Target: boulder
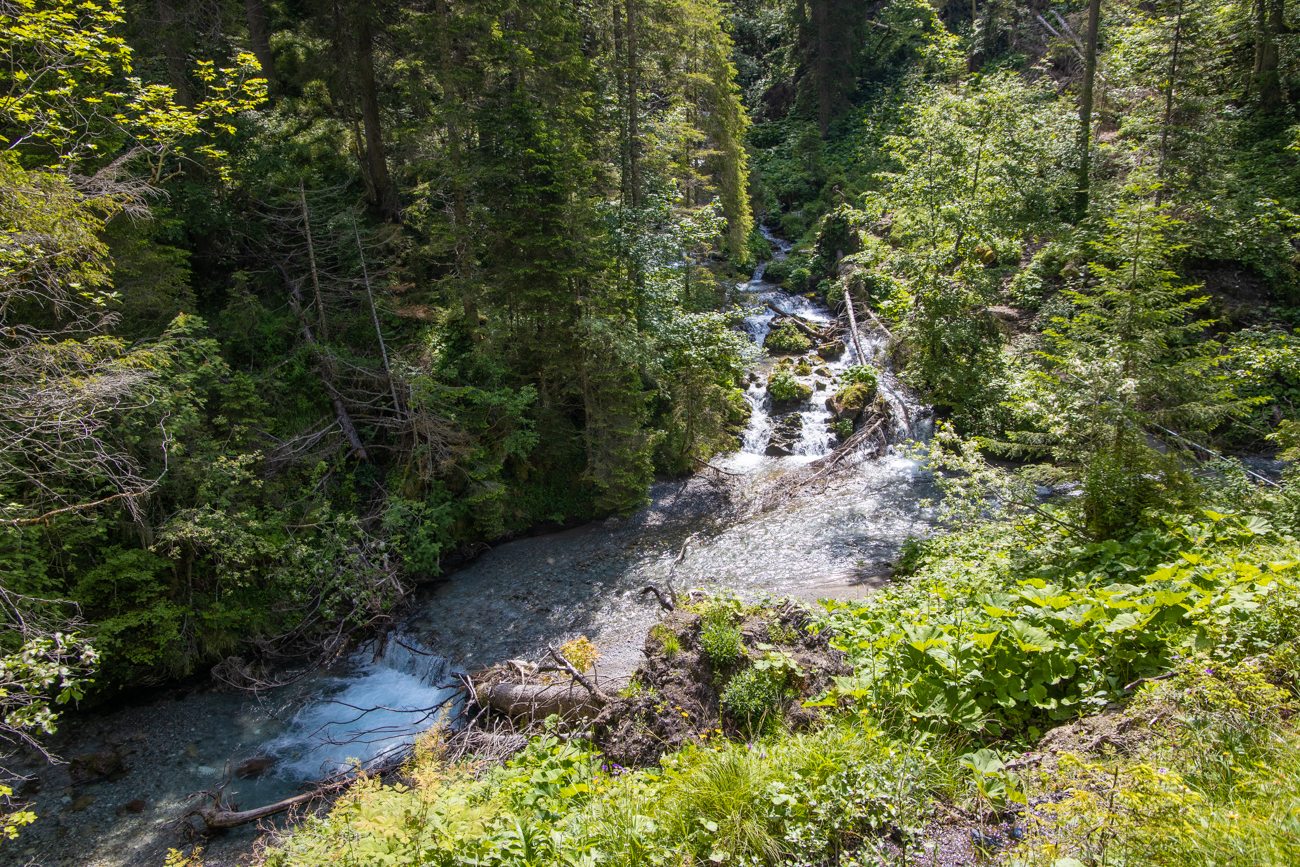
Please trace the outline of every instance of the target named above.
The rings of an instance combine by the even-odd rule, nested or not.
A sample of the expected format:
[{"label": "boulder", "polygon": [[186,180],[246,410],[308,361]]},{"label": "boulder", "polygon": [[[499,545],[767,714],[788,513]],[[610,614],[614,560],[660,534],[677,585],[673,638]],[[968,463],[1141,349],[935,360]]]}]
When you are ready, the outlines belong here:
[{"label": "boulder", "polygon": [[795,447],[802,433],[803,419],[799,413],[792,413],[781,418],[774,428],[765,452],[766,456],[779,457],[792,455]]},{"label": "boulder", "polygon": [[823,360],[834,360],[840,358],[845,350],[845,344],[841,341],[833,341],[828,343],[822,344],[817,347],[817,353]]},{"label": "boulder", "polygon": [[275,759],[263,756],[247,759],[237,765],[234,772],[235,776],[239,778],[250,779],[259,777],[272,767]]},{"label": "boulder", "polygon": [[856,422],[861,410],[860,407],[853,406],[843,402],[838,393],[827,398],[825,402],[826,409],[830,412],[834,420],[847,420],[851,422]]},{"label": "boulder", "polygon": [[66,809],[67,812],[74,813],[81,812],[85,810],[96,802],[97,796],[93,794],[84,794],[74,800]]},{"label": "boulder", "polygon": [[68,763],[68,771],[73,785],[80,785],[112,777],[119,777],[126,774],[127,769],[119,752],[111,748],[99,751],[71,757]]}]

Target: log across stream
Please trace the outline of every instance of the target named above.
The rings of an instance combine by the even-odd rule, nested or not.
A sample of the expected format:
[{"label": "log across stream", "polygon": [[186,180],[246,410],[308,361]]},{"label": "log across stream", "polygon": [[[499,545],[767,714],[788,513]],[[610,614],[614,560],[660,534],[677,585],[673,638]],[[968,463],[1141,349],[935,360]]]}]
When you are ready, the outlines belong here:
[{"label": "log across stream", "polygon": [[[41,818],[24,835],[22,847],[0,847],[0,864],[26,864],[32,847],[50,863],[113,865],[160,863],[167,847],[179,843],[173,821],[198,804],[191,796],[230,777],[226,791],[235,812],[258,808],[301,792],[304,784],[347,765],[349,759],[377,760],[427,726],[460,686],[455,674],[511,659],[542,661],[548,646],[584,634],[601,649],[596,680],[611,691],[636,666],[645,631],[662,614],[658,602],[641,588],[661,583],[671,568],[678,587],[730,588],[747,596],[857,597],[880,587],[904,540],[931,528],[933,487],[912,461],[893,453],[863,462],[765,512],[750,509],[755,494],[781,485],[833,449],[823,389],[806,404],[788,410],[801,416],[801,434],[792,456],[775,458],[763,455],[776,420],[764,388],[770,359],[747,389],[752,414],[739,451],[711,462],[726,473],[703,471],[690,479],[655,482],[647,506],[633,515],[500,545],[426,590],[394,642],[361,652],[289,689],[253,698],[208,687],[173,690],[66,721],[55,746],[65,757],[107,750],[122,754],[123,774],[96,781],[72,781],[66,767],[42,770],[34,809]],[[776,309],[820,330],[836,317],[816,300],[789,294],[759,279],[739,289],[736,297],[756,311],[742,326],[758,341],[764,339]],[[252,841],[256,828],[243,826],[207,842],[209,864],[240,851]],[[860,322],[862,352],[882,357],[886,338]],[[860,359],[850,346],[839,360],[817,364],[837,374]],[[891,424],[923,417],[915,405],[893,413]],[[885,391],[898,401],[907,392],[885,371]],[[684,557],[678,560],[684,540],[693,535]]]}]

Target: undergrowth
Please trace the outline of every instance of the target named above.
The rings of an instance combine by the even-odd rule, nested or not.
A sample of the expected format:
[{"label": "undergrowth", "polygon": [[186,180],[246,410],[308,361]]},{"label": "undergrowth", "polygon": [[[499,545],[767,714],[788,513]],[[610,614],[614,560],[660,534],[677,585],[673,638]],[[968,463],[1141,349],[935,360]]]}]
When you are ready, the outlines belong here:
[{"label": "undergrowth", "polygon": [[[363,779],[326,816],[310,819],[269,854],[270,865],[609,865],[930,863],[940,857],[938,839],[959,840],[969,855],[1027,867],[1128,864],[1300,864],[1300,735],[1294,727],[1299,633],[1295,574],[1300,545],[1284,526],[1255,515],[1204,514],[1153,520],[1126,541],[1085,542],[1054,522],[1034,518],[986,524],[909,546],[896,583],[867,600],[828,607],[817,628],[832,628],[856,669],[820,700],[822,720],[801,732],[784,728],[775,712],[804,673],[789,655],[763,644],[745,660],[737,622],[753,610],[727,597],[710,597],[690,607],[702,617],[702,648],[716,667],[744,663],[728,677],[720,700],[726,717],[743,723],[735,740],[714,729],[648,768],[614,766],[581,737],[554,725],[502,768],[440,762],[436,732],[421,746],[399,786]],[[1096,738],[1035,754],[1043,730],[1083,717],[1111,721],[1122,743]]]}]

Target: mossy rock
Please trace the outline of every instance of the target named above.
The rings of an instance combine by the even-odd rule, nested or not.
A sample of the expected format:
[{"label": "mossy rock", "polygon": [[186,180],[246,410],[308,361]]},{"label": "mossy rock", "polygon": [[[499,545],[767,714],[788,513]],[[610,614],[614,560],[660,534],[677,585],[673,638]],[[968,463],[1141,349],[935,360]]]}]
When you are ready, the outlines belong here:
[{"label": "mossy rock", "polygon": [[839,341],[833,341],[828,343],[819,345],[816,350],[818,355],[825,360],[834,360],[840,358],[843,354],[845,350],[845,346],[843,342]]},{"label": "mossy rock", "polygon": [[751,406],[739,389],[731,389],[726,394],[726,400],[727,422],[732,425],[743,426],[747,424],[751,416]]},{"label": "mossy rock", "polygon": [[838,391],[835,396],[835,400],[844,406],[859,409],[866,406],[873,400],[875,392],[875,384],[857,382],[846,386]]},{"label": "mossy rock", "polygon": [[811,398],[813,391],[812,387],[799,382],[788,370],[778,369],[769,378],[767,384],[768,392],[774,406],[788,406],[804,402]]},{"label": "mossy rock", "polygon": [[794,371],[797,376],[810,376],[812,373],[812,368],[808,358],[801,358],[795,366]]},{"label": "mossy rock", "polygon": [[769,333],[764,343],[764,348],[772,354],[787,355],[800,355],[812,347],[811,341],[792,323],[786,322],[773,327]]}]

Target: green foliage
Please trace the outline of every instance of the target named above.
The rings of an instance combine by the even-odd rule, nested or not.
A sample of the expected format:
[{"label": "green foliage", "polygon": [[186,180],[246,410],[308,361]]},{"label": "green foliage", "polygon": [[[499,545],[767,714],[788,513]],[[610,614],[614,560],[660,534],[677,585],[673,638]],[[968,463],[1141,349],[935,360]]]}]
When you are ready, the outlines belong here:
[{"label": "green foliage", "polygon": [[550,736],[538,738],[505,767],[478,779],[464,770],[438,768],[435,759],[418,760],[409,771],[416,785],[385,786],[375,779],[357,785],[324,817],[312,817],[268,852],[268,864],[281,867],[351,863],[493,864],[512,867],[539,864],[591,864],[597,852],[606,864],[687,863],[775,864],[787,859],[816,860],[864,847],[862,859],[885,855],[885,835],[896,832],[908,841],[924,822],[926,793],[956,790],[955,763],[942,748],[929,751],[891,740],[871,725],[847,722],[811,732],[740,745],[717,739],[673,753],[657,768],[634,770],[608,765],[579,742],[562,743]]},{"label": "green foliage", "polygon": [[808,351],[812,345],[810,340],[792,323],[786,322],[774,326],[766,337],[763,345],[771,354],[797,355]]},{"label": "green foliage", "polygon": [[1017,382],[1014,405],[1019,416],[1033,428],[1010,433],[1023,452],[1048,452],[1059,460],[1082,462],[1088,467],[1086,491],[1088,525],[1102,537],[1128,528],[1154,500],[1155,490],[1150,481],[1155,460],[1141,432],[1152,423],[1202,437],[1225,419],[1244,412],[1257,398],[1244,400],[1235,393],[1231,376],[1221,365],[1227,358],[1218,343],[1203,333],[1209,324],[1197,317],[1205,299],[1193,296],[1194,287],[1180,286],[1168,263],[1175,250],[1168,237],[1176,222],[1153,204],[1151,187],[1134,185],[1107,224],[1108,232],[1097,245],[1098,257],[1088,267],[1095,280],[1086,287],[1066,292],[1073,305],[1069,316],[1057,316],[1046,330],[1038,364]]},{"label": "green foliage", "polygon": [[803,402],[811,398],[813,391],[812,387],[799,382],[790,370],[777,368],[769,377],[767,383],[768,392],[773,402],[778,404]]},{"label": "green foliage", "polygon": [[779,680],[782,685],[786,685],[793,681],[801,681],[806,676],[803,669],[789,652],[775,650],[773,645],[761,643],[756,648],[764,653],[757,659],[753,661],[752,666],[756,671],[770,673]]},{"label": "green foliage", "polygon": [[677,635],[662,624],[657,624],[650,629],[649,634],[659,642],[661,651],[668,660],[674,660],[682,651],[680,640]]},{"label": "green foliage", "polygon": [[868,386],[873,392],[878,385],[879,379],[879,371],[873,365],[852,365],[842,374],[841,381],[847,385],[854,385],[859,384]]},{"label": "green foliage", "polygon": [[[908,588],[883,594],[868,604],[836,610],[829,621],[855,662],[856,675],[839,680],[840,691],[868,704],[891,707],[899,720],[915,719],[924,726],[1010,734],[1097,710],[1123,695],[1127,685],[1172,669],[1178,655],[1210,647],[1224,654],[1255,652],[1287,637],[1286,618],[1297,592],[1294,558],[1277,556],[1275,531],[1261,518],[1232,518],[1210,512],[1208,522],[1173,524],[1163,531],[1145,531],[1122,546],[1113,542],[1068,549],[1063,560],[1017,570],[1011,565],[1009,548],[995,549],[991,572],[981,579],[969,573],[958,583],[942,571],[961,562],[932,560]],[[1135,563],[1131,552],[1157,552]],[[978,531],[955,545],[968,545],[981,537]],[[1125,572],[1111,574],[1112,565],[1123,565]]]},{"label": "green foliage", "polygon": [[432,576],[441,574],[440,560],[442,555],[453,546],[452,528],[455,520],[456,506],[445,491],[435,488],[424,501],[418,502],[397,498],[389,499],[384,517],[384,529],[398,556],[402,558],[404,567],[410,574]]},{"label": "green foliage", "polygon": [[730,679],[720,695],[720,705],[727,715],[741,725],[744,730],[757,733],[776,725],[782,717],[783,688],[786,673],[773,669],[761,669],[751,666],[736,674]]},{"label": "green foliage", "polygon": [[728,665],[740,659],[744,654],[744,646],[740,631],[734,623],[730,612],[721,608],[713,608],[703,615],[704,620],[701,635],[702,650],[714,666],[719,667]]},{"label": "green foliage", "polygon": [[[1155,685],[1139,698],[1134,713],[1177,715],[1180,737],[1156,739],[1133,757],[1096,758],[1066,757],[1057,785],[1070,792],[1043,815],[1043,824],[1058,830],[1047,845],[1047,834],[1031,836],[1017,851],[1017,862],[1032,865],[1059,864],[1061,856],[1189,865],[1228,862],[1258,866],[1287,863],[1300,855],[1300,839],[1293,824],[1298,798],[1287,782],[1300,767],[1300,741],[1293,726],[1283,721],[1295,708],[1295,694],[1269,683],[1258,663],[1207,667],[1205,659],[1189,659],[1181,666],[1174,682]],[[1084,824],[1102,834],[1079,834]],[[1270,662],[1286,651],[1281,647]]]}]

